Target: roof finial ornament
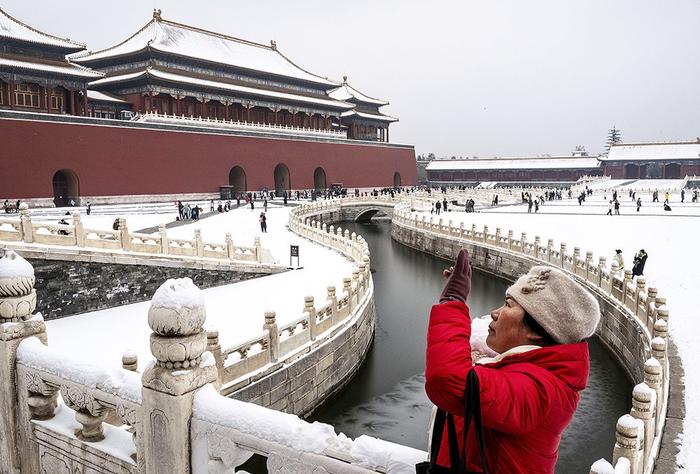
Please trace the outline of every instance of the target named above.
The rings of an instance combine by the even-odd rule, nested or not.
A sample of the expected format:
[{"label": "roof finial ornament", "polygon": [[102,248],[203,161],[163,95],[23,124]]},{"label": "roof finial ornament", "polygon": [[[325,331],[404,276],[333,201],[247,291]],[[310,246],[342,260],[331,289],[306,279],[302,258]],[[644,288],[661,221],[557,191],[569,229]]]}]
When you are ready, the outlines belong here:
[{"label": "roof finial ornament", "polygon": [[343,75],[343,82],[346,83],[347,83],[347,75]]},{"label": "roof finial ornament", "polygon": [[161,18],[161,13],[162,13],[161,9],[154,9],[153,14],[153,19],[159,21],[163,18]]},{"label": "roof finial ornament", "polygon": [[277,50],[277,44],[275,40],[271,40],[270,42],[272,50]]}]

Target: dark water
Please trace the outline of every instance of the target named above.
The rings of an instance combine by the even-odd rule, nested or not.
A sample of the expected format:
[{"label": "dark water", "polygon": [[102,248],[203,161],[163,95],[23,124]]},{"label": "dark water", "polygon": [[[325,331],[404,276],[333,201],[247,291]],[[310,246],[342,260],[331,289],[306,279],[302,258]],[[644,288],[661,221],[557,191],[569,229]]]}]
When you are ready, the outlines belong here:
[{"label": "dark water", "polygon": [[[390,236],[390,222],[344,223],[343,227],[363,235],[370,247],[377,309],[377,324],[375,340],[365,363],[348,387],[318,411],[313,418],[334,425],[336,430],[354,438],[364,434],[427,450],[427,429],[431,406],[423,390],[424,376],[425,338],[430,307],[439,295],[444,282],[441,273],[447,262],[411,249],[393,241]],[[615,422],[619,416],[629,411],[632,386],[621,369],[596,339],[590,342],[591,368],[588,388],[583,392],[577,412],[562,440],[557,473],[588,472],[591,464],[600,457],[611,458],[614,441]],[[507,284],[495,278],[475,272],[469,304],[472,316],[484,315],[501,304]]]}]

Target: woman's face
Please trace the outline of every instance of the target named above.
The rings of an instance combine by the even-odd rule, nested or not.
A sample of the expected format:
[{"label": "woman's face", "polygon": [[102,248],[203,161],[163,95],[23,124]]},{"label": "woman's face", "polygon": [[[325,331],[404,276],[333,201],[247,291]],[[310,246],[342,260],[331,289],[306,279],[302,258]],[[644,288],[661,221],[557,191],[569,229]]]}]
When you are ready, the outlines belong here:
[{"label": "woman's face", "polygon": [[535,344],[539,338],[533,331],[526,326],[523,320],[525,311],[515,300],[507,296],[502,306],[490,312],[492,320],[489,326],[486,342],[491,349],[500,354],[508,350],[521,345]]}]

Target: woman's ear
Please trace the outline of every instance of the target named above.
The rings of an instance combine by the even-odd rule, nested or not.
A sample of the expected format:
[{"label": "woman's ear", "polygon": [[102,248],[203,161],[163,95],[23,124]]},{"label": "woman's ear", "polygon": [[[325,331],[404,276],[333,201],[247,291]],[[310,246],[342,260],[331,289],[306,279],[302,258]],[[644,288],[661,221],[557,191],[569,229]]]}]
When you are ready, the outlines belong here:
[{"label": "woman's ear", "polygon": [[534,331],[528,330],[527,338],[531,345],[542,345],[544,341],[544,337],[541,336],[535,333]]}]

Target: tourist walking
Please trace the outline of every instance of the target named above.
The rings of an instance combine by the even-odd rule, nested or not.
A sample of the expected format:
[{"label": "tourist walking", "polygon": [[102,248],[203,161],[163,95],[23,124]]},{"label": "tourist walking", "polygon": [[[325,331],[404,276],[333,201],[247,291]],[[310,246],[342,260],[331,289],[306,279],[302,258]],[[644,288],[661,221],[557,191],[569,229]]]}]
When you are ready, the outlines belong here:
[{"label": "tourist walking", "polygon": [[[448,279],[439,301],[431,310],[427,338],[425,388],[427,396],[438,408],[434,431],[443,435],[432,445],[431,460],[435,465],[456,473],[460,468],[452,463],[466,461],[465,472],[554,472],[561,437],[574,415],[582,391],[587,385],[590,360],[587,339],[593,335],[600,318],[600,310],[596,299],[582,286],[563,272],[552,267],[536,266],[506,290],[504,305],[492,311],[486,345],[498,355],[477,360],[472,358],[470,309],[466,303],[472,286],[472,275],[467,250],[461,250],[454,266],[444,272]],[[480,416],[473,418],[474,428],[469,437],[464,437],[464,419],[461,414],[480,410]],[[484,460],[480,455],[478,438],[481,431],[486,442],[483,446]],[[451,445],[458,452],[450,453]],[[446,424],[457,429],[446,429]]]},{"label": "tourist walking", "polygon": [[267,231],[266,217],[265,212],[261,212],[259,218],[260,227],[262,232],[264,233],[268,232]]},{"label": "tourist walking", "polygon": [[608,212],[607,211],[606,215],[610,215],[612,216],[613,205],[613,201],[611,200],[609,201]]},{"label": "tourist walking", "polygon": [[624,259],[622,255],[622,249],[618,249],[614,252],[616,252],[615,256],[613,258],[613,263],[617,264],[619,274],[624,276]]},{"label": "tourist walking", "polygon": [[633,262],[633,266],[632,271],[633,276],[638,276],[643,275],[645,264],[648,256],[644,249],[640,249],[635,255]]},{"label": "tourist walking", "polygon": [[268,201],[266,197],[264,200],[263,207],[264,207],[264,211],[266,214],[268,207]]},{"label": "tourist walking", "polygon": [[443,212],[448,212],[448,203],[446,199],[443,199]]},{"label": "tourist walking", "polygon": [[441,209],[441,202],[438,200],[435,205],[435,210],[437,215],[438,214],[439,216]]},{"label": "tourist walking", "polygon": [[86,206],[86,214],[89,215],[91,214],[91,202],[89,201],[87,201]]},{"label": "tourist walking", "polygon": [[685,197],[685,191],[683,188],[681,191],[681,201],[683,204]]},{"label": "tourist walking", "polygon": [[537,213],[539,209],[539,201],[536,199],[534,203],[535,209],[535,213]]},{"label": "tourist walking", "polygon": [[639,212],[642,205],[641,197],[638,197],[636,203],[637,208],[636,208],[638,213]]},{"label": "tourist walking", "polygon": [[620,215],[620,213],[619,208],[620,210],[620,205],[619,201],[615,199],[614,201],[614,205],[615,215]]}]

